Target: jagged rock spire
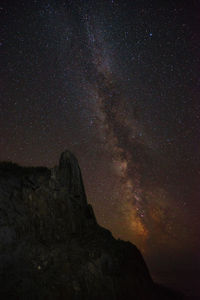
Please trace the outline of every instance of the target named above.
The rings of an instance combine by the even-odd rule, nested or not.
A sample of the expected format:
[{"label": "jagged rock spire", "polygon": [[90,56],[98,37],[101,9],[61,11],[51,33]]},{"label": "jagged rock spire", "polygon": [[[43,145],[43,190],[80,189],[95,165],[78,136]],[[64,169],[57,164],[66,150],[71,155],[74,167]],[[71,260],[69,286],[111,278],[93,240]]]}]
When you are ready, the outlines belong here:
[{"label": "jagged rock spire", "polygon": [[20,299],[55,300],[66,299],[75,300],[79,299],[96,300],[116,300],[149,299],[158,300],[181,299],[165,295],[165,291],[154,285],[141,254],[135,246],[130,243],[114,239],[109,231],[98,225],[91,205],[87,204],[81,173],[77,159],[70,151],[66,151],[61,154],[58,166],[50,170],[46,168],[25,168],[15,165],[11,167],[0,166],[0,218],[1,222],[0,231],[0,299],[9,299],[16,300]]},{"label": "jagged rock spire", "polygon": [[78,161],[74,155],[68,150],[66,150],[61,154],[59,162],[58,172],[59,182],[68,189],[69,193],[75,196],[81,196],[81,197],[85,203],[87,201],[84,187],[81,173]]}]

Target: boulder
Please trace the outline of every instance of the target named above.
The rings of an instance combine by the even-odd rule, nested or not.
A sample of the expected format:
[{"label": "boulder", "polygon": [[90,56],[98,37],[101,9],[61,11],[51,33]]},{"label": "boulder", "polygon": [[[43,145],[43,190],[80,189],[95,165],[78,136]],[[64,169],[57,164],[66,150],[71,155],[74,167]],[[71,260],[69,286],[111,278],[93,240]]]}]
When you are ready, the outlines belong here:
[{"label": "boulder", "polygon": [[92,207],[87,201],[81,173],[78,162],[74,155],[68,151],[61,154],[58,166],[52,169],[41,167],[22,167],[15,164],[5,162],[0,164],[0,299],[39,300],[70,300],[104,300],[139,299],[175,299],[175,294],[169,294],[161,288],[156,286],[152,280],[147,267],[141,254],[137,248],[129,242],[114,239],[111,233],[97,223]]}]

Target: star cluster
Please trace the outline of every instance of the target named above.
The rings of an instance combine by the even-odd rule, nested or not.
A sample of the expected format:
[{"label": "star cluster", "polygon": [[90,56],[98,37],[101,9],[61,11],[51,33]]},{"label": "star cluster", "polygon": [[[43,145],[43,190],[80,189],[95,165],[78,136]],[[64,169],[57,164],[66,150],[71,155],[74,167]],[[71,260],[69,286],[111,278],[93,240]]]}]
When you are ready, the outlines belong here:
[{"label": "star cluster", "polygon": [[[66,149],[70,150],[78,157],[82,171],[89,202],[93,205],[99,223],[111,230],[115,237],[131,241],[141,249],[156,279],[182,289],[186,281],[190,288],[195,290],[196,275],[200,267],[198,255],[200,247],[199,232],[199,185],[200,169],[199,142],[200,118],[199,95],[199,49],[200,43],[199,32],[198,1],[138,1],[102,0],[74,1],[36,0],[30,1],[5,2],[0,9],[3,22],[1,48],[3,56],[2,73],[2,98],[0,104],[0,135],[1,139],[0,160],[11,160],[24,165],[45,165],[50,167],[56,164],[60,153]],[[177,274],[184,276],[177,282]]]}]

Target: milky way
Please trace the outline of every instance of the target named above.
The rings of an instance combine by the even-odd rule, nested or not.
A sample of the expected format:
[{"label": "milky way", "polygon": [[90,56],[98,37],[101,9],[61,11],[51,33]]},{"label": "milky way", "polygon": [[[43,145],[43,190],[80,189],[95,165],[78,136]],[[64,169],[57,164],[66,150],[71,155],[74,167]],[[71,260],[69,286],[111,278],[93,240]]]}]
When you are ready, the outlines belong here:
[{"label": "milky way", "polygon": [[[99,223],[111,230],[115,237],[131,241],[138,246],[143,253],[153,274],[159,280],[181,288],[188,282],[188,278],[195,278],[200,267],[199,256],[200,245],[199,236],[199,216],[200,212],[199,197],[199,169],[200,165],[199,146],[200,115],[199,98],[199,52],[200,40],[198,32],[199,24],[198,12],[200,7],[197,1],[170,1],[159,4],[155,1],[43,1],[19,1],[15,4],[8,0],[1,8],[3,24],[1,48],[4,57],[2,71],[3,87],[2,91],[0,127],[1,145],[0,160],[11,160],[24,165],[45,165],[50,167],[57,163],[60,153],[66,149],[71,150],[79,159],[87,192],[88,200],[93,206]],[[183,274],[178,284],[175,278]]]}]

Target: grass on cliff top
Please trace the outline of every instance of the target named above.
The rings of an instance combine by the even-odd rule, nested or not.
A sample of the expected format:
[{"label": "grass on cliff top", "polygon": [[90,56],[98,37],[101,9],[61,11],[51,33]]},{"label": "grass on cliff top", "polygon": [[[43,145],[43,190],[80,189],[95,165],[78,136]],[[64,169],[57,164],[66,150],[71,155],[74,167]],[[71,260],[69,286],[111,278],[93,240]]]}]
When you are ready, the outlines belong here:
[{"label": "grass on cliff top", "polygon": [[50,174],[50,170],[48,168],[40,166],[41,167],[31,167],[21,166],[16,163],[14,163],[10,161],[3,161],[1,162],[0,163],[0,174],[2,175],[9,174],[21,176],[27,175],[40,173],[45,174]]}]

